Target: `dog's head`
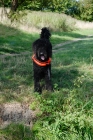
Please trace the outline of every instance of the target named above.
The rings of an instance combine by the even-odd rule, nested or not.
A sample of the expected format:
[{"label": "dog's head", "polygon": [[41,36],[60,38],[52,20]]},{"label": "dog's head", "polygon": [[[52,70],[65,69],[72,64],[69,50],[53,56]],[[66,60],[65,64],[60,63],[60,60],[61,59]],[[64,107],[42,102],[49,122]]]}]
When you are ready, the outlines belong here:
[{"label": "dog's head", "polygon": [[37,59],[43,62],[49,59],[50,56],[51,58],[52,48],[51,50],[51,45],[47,40],[43,39],[40,39],[36,41],[34,45],[34,49],[35,47],[34,52],[35,54]]},{"label": "dog's head", "polygon": [[43,62],[46,61],[51,57],[52,57],[52,46],[49,40],[49,38],[51,35],[49,31],[46,27],[45,27],[41,29],[42,31],[41,32],[40,39],[37,39],[33,44],[33,50],[35,55],[38,60]]}]

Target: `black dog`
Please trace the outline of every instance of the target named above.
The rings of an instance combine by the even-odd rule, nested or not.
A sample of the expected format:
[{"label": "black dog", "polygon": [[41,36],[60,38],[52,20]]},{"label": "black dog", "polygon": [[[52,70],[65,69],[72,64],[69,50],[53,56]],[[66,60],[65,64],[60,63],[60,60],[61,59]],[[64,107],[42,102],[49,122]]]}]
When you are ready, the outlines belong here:
[{"label": "black dog", "polygon": [[42,28],[41,31],[40,38],[36,40],[33,44],[33,53],[34,53],[32,57],[33,62],[34,78],[34,91],[37,92],[41,93],[42,92],[42,88],[40,84],[41,79],[44,79],[45,81],[45,86],[46,90],[48,90],[52,91],[51,76],[51,66],[52,50],[52,46],[49,40],[49,39],[51,35],[49,31],[46,27]]}]

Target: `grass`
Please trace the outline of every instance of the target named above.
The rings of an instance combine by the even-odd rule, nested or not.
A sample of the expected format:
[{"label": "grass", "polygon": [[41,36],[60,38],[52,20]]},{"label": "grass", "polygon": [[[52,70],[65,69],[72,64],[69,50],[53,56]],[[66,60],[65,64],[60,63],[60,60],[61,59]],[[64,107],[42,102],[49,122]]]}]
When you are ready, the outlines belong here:
[{"label": "grass", "polygon": [[[49,93],[44,90],[41,96],[36,93],[33,93],[33,73],[31,57],[32,52],[31,45],[34,40],[39,37],[38,33],[29,34],[13,28],[8,27],[4,25],[0,25],[0,45],[1,53],[0,60],[1,58],[0,67],[0,100],[1,104],[8,102],[14,102],[16,101],[22,103],[24,102],[30,104],[30,108],[34,110],[38,108],[40,110],[37,115],[33,126],[31,130],[23,124],[12,124],[8,126],[8,127],[4,129],[0,129],[0,139],[19,140],[19,139],[26,140],[69,140],[93,140],[93,37],[89,38],[89,40],[84,40],[72,43],[71,44],[62,46],[60,52],[57,47],[57,52],[53,53],[52,64],[52,81],[54,89],[54,93]],[[60,43],[77,38],[83,38],[89,35],[93,34],[93,30],[77,30],[79,31],[67,32],[52,32],[51,40],[53,47],[59,43]],[[9,56],[10,53],[13,56]],[[33,98],[33,102],[31,102]]]},{"label": "grass", "polygon": [[7,27],[9,26],[0,25],[0,35],[1,33],[0,42],[0,53],[18,53],[26,51],[31,51],[31,43],[39,36],[36,34],[30,34],[30,35],[25,33],[21,31],[19,31],[13,28]]},{"label": "grass", "polygon": [[[31,46],[34,40],[38,38],[39,38],[39,33],[35,33],[29,34],[21,31],[14,28],[10,27],[0,24],[0,35],[1,33],[0,42],[0,54],[8,54],[8,53],[10,54],[19,53],[19,54],[23,52],[30,51],[30,52],[32,51],[32,47]],[[65,32],[52,32],[51,43],[52,41],[53,46],[55,46],[57,44],[61,43],[65,41],[71,40],[76,38],[80,38],[80,37],[82,38],[88,36],[86,35],[91,35],[93,34],[92,30],[88,30],[90,32],[87,32],[87,30],[83,30],[82,29],[82,33],[81,31]]]}]

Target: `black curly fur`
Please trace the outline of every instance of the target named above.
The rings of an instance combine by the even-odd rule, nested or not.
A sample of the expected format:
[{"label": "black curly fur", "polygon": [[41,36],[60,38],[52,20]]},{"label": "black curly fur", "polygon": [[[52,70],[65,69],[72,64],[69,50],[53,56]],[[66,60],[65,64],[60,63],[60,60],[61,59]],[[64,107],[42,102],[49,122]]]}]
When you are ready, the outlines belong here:
[{"label": "black curly fur", "polygon": [[[42,62],[46,61],[50,58],[52,57],[52,46],[49,39],[51,35],[49,31],[46,27],[42,28],[41,31],[40,38],[38,39],[34,42],[32,48],[33,46],[33,52],[35,55],[36,59]],[[51,76],[51,64],[45,66],[41,66],[37,65],[34,61],[33,63],[34,79],[34,91],[37,92],[42,93],[42,88],[40,84],[41,79],[44,79],[45,83],[45,86],[46,90],[50,90],[52,91]]]},{"label": "black curly fur", "polygon": [[42,30],[40,36],[41,39],[49,39],[51,35],[49,31],[45,26],[44,28],[40,29]]}]

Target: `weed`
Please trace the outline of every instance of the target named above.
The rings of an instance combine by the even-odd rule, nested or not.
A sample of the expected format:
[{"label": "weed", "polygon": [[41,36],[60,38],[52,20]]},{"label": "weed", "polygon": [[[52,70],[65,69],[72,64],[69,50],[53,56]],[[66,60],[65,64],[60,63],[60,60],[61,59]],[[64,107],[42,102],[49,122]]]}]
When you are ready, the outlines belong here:
[{"label": "weed", "polygon": [[24,140],[31,140],[32,138],[31,132],[30,128],[21,124],[12,124],[10,125],[4,129],[0,130],[0,138],[3,139],[14,140],[12,139],[17,140],[21,139]]},{"label": "weed", "polygon": [[[61,96],[62,93],[55,93],[55,95],[50,95],[50,99],[48,96],[47,98],[41,97],[39,98],[40,106],[41,111],[42,109],[42,114],[39,120],[38,119],[34,125],[32,130],[35,135],[37,139],[41,140],[45,139],[45,140],[49,139],[52,140],[53,138],[56,140],[64,139],[63,140],[69,139],[67,140],[74,139],[87,140],[93,139],[93,119],[90,117],[93,117],[93,112],[91,112],[91,108],[88,106],[93,106],[93,102],[91,99],[88,103],[84,103],[83,105],[82,100],[81,102],[79,98],[79,101],[77,100],[79,95],[77,93],[79,89],[79,86],[77,90],[73,89],[75,90],[71,91],[70,94],[66,98],[62,96],[62,99]],[[90,112],[88,113],[90,114],[86,114],[86,111]],[[78,81],[77,84],[78,86]]]}]

